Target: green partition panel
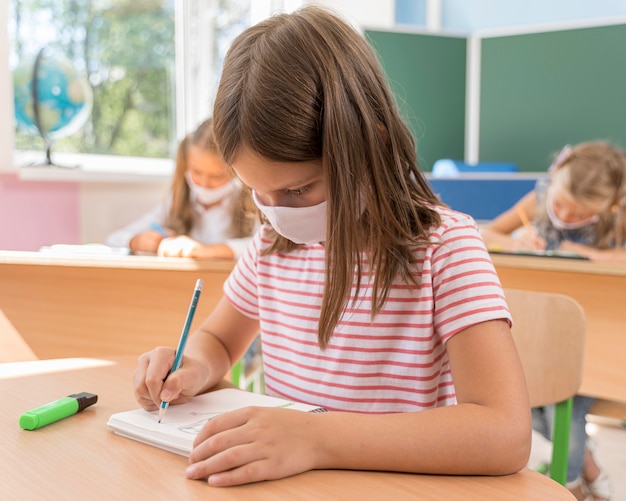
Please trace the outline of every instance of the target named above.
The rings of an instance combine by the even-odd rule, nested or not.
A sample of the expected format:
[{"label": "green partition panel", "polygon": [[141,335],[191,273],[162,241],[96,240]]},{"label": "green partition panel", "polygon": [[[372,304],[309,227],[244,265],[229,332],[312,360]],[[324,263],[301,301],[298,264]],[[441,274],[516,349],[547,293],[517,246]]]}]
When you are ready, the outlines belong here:
[{"label": "green partition panel", "polygon": [[483,38],[481,54],[480,119],[479,158],[483,161],[507,161],[517,163],[522,171],[545,171],[554,155],[565,144],[603,138],[622,147],[626,146],[626,24],[616,25]]},{"label": "green partition panel", "polygon": [[416,139],[419,162],[423,171],[431,171],[433,163],[440,158],[464,159],[465,133],[466,38],[458,37],[413,33],[366,30],[365,35],[376,52],[387,75],[400,109]]}]

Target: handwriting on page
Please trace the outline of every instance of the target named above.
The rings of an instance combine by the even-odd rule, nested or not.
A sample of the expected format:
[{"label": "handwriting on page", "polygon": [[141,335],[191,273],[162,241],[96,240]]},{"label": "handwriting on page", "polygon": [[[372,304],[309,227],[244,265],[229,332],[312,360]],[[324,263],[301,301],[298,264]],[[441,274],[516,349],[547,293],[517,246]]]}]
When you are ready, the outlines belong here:
[{"label": "handwriting on page", "polygon": [[178,430],[184,433],[188,433],[190,434],[197,435],[205,424],[212,419],[228,411],[222,411],[206,413],[199,412],[190,412],[190,415],[204,416],[208,416],[194,423],[188,425],[177,427]]}]

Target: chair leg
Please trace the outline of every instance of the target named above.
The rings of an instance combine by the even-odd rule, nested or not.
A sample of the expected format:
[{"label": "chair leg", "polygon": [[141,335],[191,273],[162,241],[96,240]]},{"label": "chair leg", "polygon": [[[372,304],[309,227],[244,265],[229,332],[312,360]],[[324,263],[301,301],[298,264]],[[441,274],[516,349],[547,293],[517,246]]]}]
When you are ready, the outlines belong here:
[{"label": "chair leg", "polygon": [[550,477],[559,483],[565,485],[567,481],[567,474],[570,428],[573,403],[573,397],[556,404],[552,442],[553,440],[553,448],[552,459],[550,467]]},{"label": "chair leg", "polygon": [[231,380],[232,384],[238,388],[240,387],[241,379],[243,375],[244,368],[243,363],[241,360],[231,367]]}]

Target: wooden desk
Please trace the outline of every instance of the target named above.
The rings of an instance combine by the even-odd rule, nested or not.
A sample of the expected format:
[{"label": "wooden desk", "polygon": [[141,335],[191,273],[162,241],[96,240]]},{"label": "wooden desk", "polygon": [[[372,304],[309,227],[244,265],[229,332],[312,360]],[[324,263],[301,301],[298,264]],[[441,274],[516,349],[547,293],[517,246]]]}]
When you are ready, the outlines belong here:
[{"label": "wooden desk", "polygon": [[567,294],[577,300],[585,311],[587,319],[587,331],[583,379],[580,393],[596,397],[626,403],[626,371],[624,365],[626,361],[626,265],[619,263],[598,263],[554,258],[494,255],[492,257],[503,287]]},{"label": "wooden desk", "polygon": [[9,362],[35,360],[38,358],[7,318],[5,314],[0,309],[0,362]]},{"label": "wooden desk", "polygon": [[[0,417],[0,440],[2,481],[0,489],[2,499],[189,499],[234,500],[249,499],[257,501],[281,499],[314,500],[348,500],[414,499],[429,500],[453,499],[474,500],[574,500],[566,489],[544,476],[529,470],[503,477],[477,477],[420,475],[373,472],[322,470],[309,472],[280,480],[229,488],[213,488],[204,482],[185,479],[186,458],[115,435],[105,424],[110,414],[138,407],[132,395],[131,376],[136,357],[123,357],[107,360],[73,359],[0,364],[0,397],[4,407]],[[76,415],[35,431],[20,430],[18,418],[24,411],[80,390],[98,394],[98,403]]]},{"label": "wooden desk", "polygon": [[196,328],[212,309],[222,295],[222,285],[233,265],[232,261],[200,261],[182,258],[161,258],[153,256],[76,256],[60,257],[34,252],[0,251],[0,308],[39,358],[139,354],[158,345],[175,346],[180,334],[196,280],[201,277],[205,283],[192,328]]}]

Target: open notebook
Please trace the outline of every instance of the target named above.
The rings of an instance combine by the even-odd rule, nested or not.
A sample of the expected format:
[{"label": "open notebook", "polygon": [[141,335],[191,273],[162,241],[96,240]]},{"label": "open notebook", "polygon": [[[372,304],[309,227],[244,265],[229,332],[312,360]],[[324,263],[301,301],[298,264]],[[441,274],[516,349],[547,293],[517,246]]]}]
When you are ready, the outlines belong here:
[{"label": "open notebook", "polygon": [[325,412],[323,408],[301,403],[292,402],[279,398],[232,388],[227,388],[196,396],[189,402],[179,405],[170,405],[162,421],[158,424],[158,411],[146,411],[142,408],[115,414],[110,417],[107,424],[116,434],[176,453],[187,457],[191,452],[194,439],[204,424],[211,419],[223,413],[240,408],[251,406],[274,407],[281,407],[308,412]]}]

